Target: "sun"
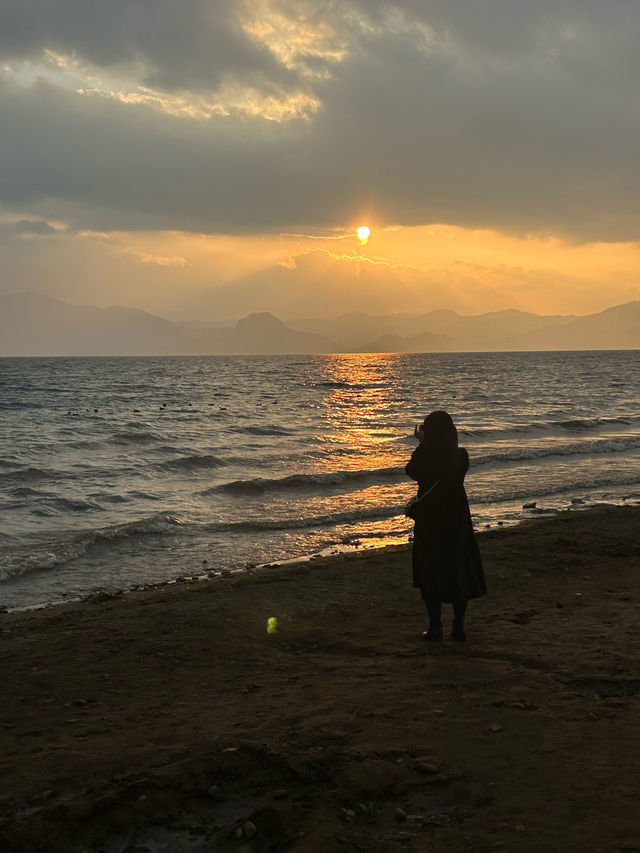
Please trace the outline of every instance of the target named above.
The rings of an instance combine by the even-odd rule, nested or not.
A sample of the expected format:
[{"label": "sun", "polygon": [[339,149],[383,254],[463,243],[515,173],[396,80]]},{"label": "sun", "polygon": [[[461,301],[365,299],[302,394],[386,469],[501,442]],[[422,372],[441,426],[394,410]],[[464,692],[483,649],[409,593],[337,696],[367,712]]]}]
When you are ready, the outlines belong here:
[{"label": "sun", "polygon": [[362,244],[366,244],[370,236],[371,232],[369,227],[365,225],[357,227],[356,232],[358,240]]}]

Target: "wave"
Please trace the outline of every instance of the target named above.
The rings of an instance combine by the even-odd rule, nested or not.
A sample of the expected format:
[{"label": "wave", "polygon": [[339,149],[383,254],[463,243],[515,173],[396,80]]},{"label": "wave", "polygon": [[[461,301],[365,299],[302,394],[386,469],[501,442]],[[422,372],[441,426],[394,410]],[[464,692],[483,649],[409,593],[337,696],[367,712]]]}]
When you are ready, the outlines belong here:
[{"label": "wave", "polygon": [[137,536],[170,534],[175,532],[175,527],[183,522],[170,514],[158,514],[147,518],[123,524],[85,531],[72,537],[68,542],[62,542],[53,546],[52,550],[35,553],[0,557],[0,582],[32,571],[43,570],[50,570],[68,563],[87,553],[100,544],[117,541]]},{"label": "wave", "polygon": [[120,431],[122,432],[117,432],[112,435],[110,441],[115,444],[127,444],[148,443],[162,440],[162,437],[150,431]]},{"label": "wave", "polygon": [[555,422],[555,425],[560,428],[570,430],[589,430],[616,424],[630,425],[635,421],[639,421],[640,417],[636,416],[620,416],[616,417],[606,418],[579,419]]},{"label": "wave", "polygon": [[34,409],[40,409],[44,408],[42,404],[38,402],[18,401],[11,401],[13,400],[5,401],[0,401],[0,410],[7,411],[18,411]]},{"label": "wave", "polygon": [[[267,491],[296,489],[300,490],[334,486],[352,483],[357,484],[378,483],[384,480],[400,480],[405,477],[404,466],[393,466],[373,469],[340,470],[322,473],[304,474],[293,474],[280,478],[257,478],[227,482],[213,486],[198,493],[203,496],[219,493],[245,495],[258,494]],[[471,454],[471,463],[473,467],[508,462],[524,462],[547,457],[583,456],[631,451],[640,449],[640,435],[615,438],[606,438],[561,445],[551,444],[546,446],[520,447],[477,455]]]},{"label": "wave", "polygon": [[630,451],[640,449],[640,435],[586,441],[558,446],[558,445],[541,446],[528,448],[517,448],[500,452],[490,453],[471,458],[472,465],[476,466],[494,463],[526,461],[549,457],[584,456]]},{"label": "wave", "polygon": [[[404,504],[399,505],[375,506],[354,510],[323,515],[278,519],[246,519],[236,522],[221,522],[207,525],[207,530],[214,532],[254,532],[274,530],[284,530],[303,529],[330,526],[367,520],[377,520],[389,518],[403,513]],[[407,520],[407,526],[414,523]]]},{"label": "wave", "polygon": [[469,494],[471,506],[496,505],[506,502],[517,501],[528,501],[532,498],[551,500],[561,499],[567,501],[576,497],[584,498],[586,492],[602,495],[612,490],[625,491],[625,498],[633,497],[635,493],[629,490],[639,485],[640,476],[631,477],[623,476],[605,478],[596,474],[592,478],[587,475],[583,477],[579,476],[570,483],[560,483],[548,486],[535,486],[524,488],[509,489],[502,485],[499,493],[490,493],[483,496],[476,495],[470,487]]},{"label": "wave", "polygon": [[566,431],[574,432],[587,431],[621,425],[630,426],[640,422],[640,415],[622,415],[613,417],[604,417],[564,420],[555,420],[504,427],[491,427],[472,429],[459,428],[459,434],[469,437],[498,436],[510,437],[533,432]]},{"label": "wave", "polygon": [[79,499],[73,499],[61,497],[48,497],[42,503],[45,505],[34,510],[34,514],[50,515],[59,512],[81,512],[102,511],[103,508],[97,504]]},{"label": "wave", "polygon": [[43,469],[35,467],[31,467],[0,474],[0,482],[5,482],[9,483],[18,481],[29,482],[36,482],[41,480],[66,478],[67,475],[60,472],[47,469]]},{"label": "wave", "polygon": [[[391,481],[402,482],[406,477],[403,465],[372,469],[342,470],[311,474],[293,474],[280,478],[257,478],[227,482],[215,485],[196,493],[204,497],[223,493],[233,496],[250,498],[264,493],[277,491],[290,492],[316,491],[333,487],[353,487],[358,490],[365,487]],[[596,440],[567,444],[530,447],[520,447],[471,456],[471,468],[511,463],[525,463],[540,459],[555,457],[580,457],[592,455],[626,452],[640,449],[640,435],[617,438]]]},{"label": "wave", "polygon": [[160,470],[170,471],[193,471],[205,469],[212,469],[222,467],[228,464],[227,461],[212,455],[199,455],[195,454],[178,458],[162,463],[158,463],[155,467]]},{"label": "wave", "polygon": [[250,426],[237,427],[237,431],[252,435],[265,436],[283,436],[295,434],[296,430],[276,425],[250,425]]},{"label": "wave", "polygon": [[14,459],[0,458],[0,469],[15,469],[17,463],[14,455]]},{"label": "wave", "polygon": [[8,490],[8,494],[17,498],[27,498],[31,497],[38,498],[44,498],[51,497],[52,493],[30,488],[31,487],[16,487]]},{"label": "wave", "polygon": [[404,477],[404,468],[400,466],[375,469],[345,470],[313,474],[294,474],[281,478],[258,478],[234,481],[217,485],[202,491],[198,494],[205,495],[222,492],[242,494],[251,493],[259,493],[269,490],[303,489],[310,488],[318,485],[325,486],[339,485],[350,482],[378,481],[382,479]]}]

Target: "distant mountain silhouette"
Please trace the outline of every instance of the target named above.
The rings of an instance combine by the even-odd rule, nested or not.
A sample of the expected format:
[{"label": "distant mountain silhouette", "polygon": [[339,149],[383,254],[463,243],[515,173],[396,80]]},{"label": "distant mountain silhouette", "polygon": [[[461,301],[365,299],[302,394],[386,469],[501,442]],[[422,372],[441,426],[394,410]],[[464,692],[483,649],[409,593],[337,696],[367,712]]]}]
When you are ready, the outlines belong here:
[{"label": "distant mountain silhouette", "polygon": [[565,350],[602,349],[640,349],[640,301],[636,300],[627,303],[611,307],[601,312],[579,317],[556,318],[560,322],[521,334],[515,341],[507,338],[504,343],[510,350],[515,342],[520,349]]},{"label": "distant mountain silhouette", "polygon": [[[334,337],[348,349],[370,352],[416,352],[564,350],[615,349],[640,349],[640,301],[634,301],[585,316],[541,315],[510,309],[465,317],[449,310],[439,310],[416,316],[398,315],[387,317],[359,314],[345,314],[338,318],[309,319],[290,323],[296,327],[316,330],[330,337],[333,324],[338,332]],[[347,330],[350,323],[353,330],[350,348]],[[378,335],[368,339],[362,338],[366,330]]]},{"label": "distant mountain silhouette", "polygon": [[343,352],[418,352],[623,349],[640,349],[640,300],[620,305],[586,316],[543,316],[516,310],[506,310],[469,316],[442,309],[419,315],[396,314],[387,316],[353,312],[334,318],[304,319],[286,324],[269,312],[253,313],[237,321],[234,326],[207,327],[197,322],[175,323],[140,310],[120,307],[73,306],[42,294],[24,293],[0,296],[0,355],[12,356],[45,355],[125,355],[268,354]]},{"label": "distant mountain silhouette", "polygon": [[366,352],[375,340],[385,338],[391,348],[394,337],[397,341],[430,331],[441,335],[441,330],[451,323],[460,319],[460,315],[450,309],[439,309],[423,314],[374,315],[361,312],[351,312],[332,318],[315,318],[291,321],[291,326],[297,329],[317,333],[333,340],[340,346],[348,351],[364,349]]},{"label": "distant mountain silhouette", "polygon": [[[520,338],[525,335],[534,333],[576,319],[571,316],[544,316],[512,309],[507,309],[478,315],[462,316],[452,312],[432,312],[422,317],[424,331],[403,338],[396,343],[397,350],[405,352],[438,351],[482,351],[530,349],[538,348],[525,346]],[[363,348],[369,351],[375,351],[385,344],[385,339],[381,338],[367,343]],[[436,327],[438,332],[434,333]]]},{"label": "distant mountain silhouette", "polygon": [[93,306],[73,306],[37,292],[0,296],[0,355],[26,356],[32,355],[144,355],[326,352],[335,350],[334,344],[318,335],[289,328],[271,314],[253,314],[239,321],[234,328],[191,327],[186,324],[177,324],[140,310],[120,307],[100,308]]},{"label": "distant mountain silhouette", "polygon": [[278,318],[267,312],[260,312],[251,314],[239,320],[230,335],[230,344],[233,348],[233,352],[250,354],[269,353],[277,354],[292,353],[315,353],[332,352],[336,350],[335,344],[322,336],[314,333],[309,333],[289,328]]},{"label": "distant mountain silhouette", "polygon": [[74,306],[39,293],[21,293],[0,297],[0,354],[7,355],[114,355],[124,354],[139,355],[164,353],[193,352],[192,341],[193,333],[167,320],[136,309],[113,307],[103,309],[93,306]]}]

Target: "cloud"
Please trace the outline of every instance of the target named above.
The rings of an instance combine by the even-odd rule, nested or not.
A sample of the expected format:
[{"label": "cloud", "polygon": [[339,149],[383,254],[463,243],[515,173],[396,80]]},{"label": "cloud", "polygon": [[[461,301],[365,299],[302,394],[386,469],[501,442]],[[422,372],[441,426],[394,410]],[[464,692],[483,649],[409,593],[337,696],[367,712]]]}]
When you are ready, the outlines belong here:
[{"label": "cloud", "polygon": [[65,218],[75,229],[172,229],[233,233],[328,228],[352,224],[366,216],[383,224],[414,225],[437,222],[507,231],[561,233],[578,240],[626,240],[636,238],[640,225],[640,191],[636,144],[640,129],[635,83],[640,73],[640,15],[632,0],[612,0],[607,5],[579,0],[484,0],[475,4],[460,0],[396,3],[354,0],[319,7],[311,2],[124,0],[89,5],[81,0],[51,0],[35,9],[21,0],[3,0],[0,24],[2,130],[0,160],[10,166],[0,188],[0,203],[42,219]]},{"label": "cloud", "polygon": [[227,0],[152,0],[111,0],[107,3],[87,3],[83,0],[50,0],[37,6],[18,0],[3,0],[1,8],[0,49],[7,59],[40,59],[46,50],[79,58],[92,65],[112,70],[134,65],[140,68],[146,85],[163,88],[210,88],[217,85],[226,73],[245,75],[267,72],[285,78],[281,65],[264,46],[247,36],[240,25],[238,12],[244,4]]},{"label": "cloud", "polygon": [[249,305],[253,311],[269,311],[281,317],[294,319],[307,316],[322,317],[353,311],[371,314],[389,314],[408,311],[417,314],[441,308],[449,308],[466,314],[511,308],[547,314],[585,313],[599,311],[613,304],[640,298],[640,288],[637,277],[621,275],[614,291],[604,288],[600,271],[579,275],[559,269],[518,265],[514,263],[458,261],[442,262],[426,269],[354,255],[337,254],[325,249],[313,249],[294,256],[288,261],[250,274],[229,285],[198,294],[194,299],[198,315],[221,318],[246,315]]},{"label": "cloud", "polygon": [[161,256],[129,248],[119,250],[124,254],[132,255],[137,258],[143,263],[148,264],[152,264],[163,267],[185,267],[189,265],[189,261],[185,258],[181,256]]},{"label": "cloud", "polygon": [[32,220],[22,219],[18,221],[0,223],[0,238],[31,237],[35,236],[39,237],[55,235],[60,233],[60,229],[55,228],[47,222],[43,220]]}]

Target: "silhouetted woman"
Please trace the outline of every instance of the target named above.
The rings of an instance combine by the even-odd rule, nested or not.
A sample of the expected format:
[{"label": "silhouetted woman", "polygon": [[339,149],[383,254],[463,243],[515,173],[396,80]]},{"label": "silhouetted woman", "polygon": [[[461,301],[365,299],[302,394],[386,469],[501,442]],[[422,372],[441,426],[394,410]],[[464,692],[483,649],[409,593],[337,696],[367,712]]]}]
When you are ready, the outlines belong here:
[{"label": "silhouetted woman", "polygon": [[444,411],[434,411],[426,417],[422,426],[416,426],[415,435],[419,443],[405,469],[406,473],[418,483],[418,497],[432,489],[416,507],[412,558],[413,568],[413,586],[420,588],[429,616],[429,629],[422,635],[426,640],[441,641],[443,634],[441,615],[442,602],[452,603],[454,615],[451,635],[453,639],[462,641],[466,639],[464,620],[468,600],[487,594],[481,558],[473,530],[464,481],[470,463],[466,449],[458,447],[457,430],[449,414]]}]

